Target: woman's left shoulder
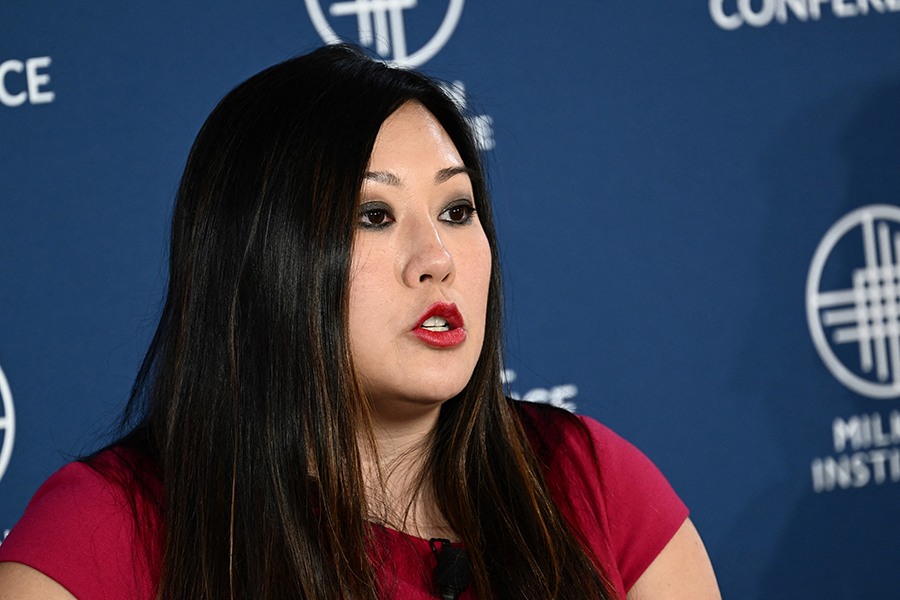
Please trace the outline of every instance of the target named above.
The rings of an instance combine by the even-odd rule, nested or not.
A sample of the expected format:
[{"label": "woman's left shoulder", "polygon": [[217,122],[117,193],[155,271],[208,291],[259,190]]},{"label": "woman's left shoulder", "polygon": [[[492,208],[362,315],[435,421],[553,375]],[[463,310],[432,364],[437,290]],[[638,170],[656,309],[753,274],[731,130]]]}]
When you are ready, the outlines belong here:
[{"label": "woman's left shoulder", "polygon": [[548,466],[557,466],[561,463],[573,463],[588,470],[596,466],[597,475],[604,480],[614,478],[609,483],[620,484],[627,488],[636,487],[658,483],[662,475],[649,458],[635,446],[604,424],[589,416],[574,414],[566,410],[546,404],[517,401],[515,405],[526,436],[541,460]]},{"label": "woman's left shoulder", "polygon": [[626,473],[615,473],[617,480],[635,467],[640,480],[644,470],[657,471],[650,460],[637,448],[605,425],[593,418],[583,415],[577,415],[566,410],[548,404],[517,401],[515,405],[523,428],[536,454],[548,465],[561,462],[578,464],[590,471],[593,466],[603,474],[612,474],[623,469]]},{"label": "woman's left shoulder", "polygon": [[552,406],[520,402],[517,407],[523,427],[542,465],[547,482],[556,502],[572,522],[577,523],[585,539],[605,539],[605,549],[621,577],[626,590],[634,584],[687,520],[689,511],[662,473],[644,453],[606,426],[591,417],[576,415]]}]

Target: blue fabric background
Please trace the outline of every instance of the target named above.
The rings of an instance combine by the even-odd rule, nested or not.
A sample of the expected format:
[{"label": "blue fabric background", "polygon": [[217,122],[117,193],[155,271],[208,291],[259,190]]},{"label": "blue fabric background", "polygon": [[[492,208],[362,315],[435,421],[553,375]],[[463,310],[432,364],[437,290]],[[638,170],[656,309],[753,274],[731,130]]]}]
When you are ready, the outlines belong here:
[{"label": "blue fabric background", "polygon": [[[467,0],[450,40],[421,68],[446,81],[461,81],[477,111],[489,117],[494,148],[488,153],[506,277],[510,389],[521,396],[562,399],[613,428],[647,452],[687,502],[715,566],[726,599],[896,598],[900,485],[890,477],[861,486],[815,491],[810,466],[816,458],[838,457],[832,436],[833,421],[878,413],[886,423],[900,401],[862,397],[835,380],[815,350],[806,321],[805,286],[812,256],[829,227],[857,206],[900,203],[900,4],[895,0],[795,0],[742,0],[640,3]],[[53,91],[53,101],[0,107],[0,365],[9,382],[17,419],[12,457],[0,483],[0,536],[13,525],[42,481],[71,457],[96,447],[120,410],[154,326],[165,278],[166,230],[176,185],[194,135],[216,102],[233,86],[266,66],[322,44],[303,0],[126,3],[29,0],[0,9],[0,64],[50,56],[36,99]],[[450,0],[422,0],[403,12],[410,51],[432,39]],[[862,266],[861,250],[848,253],[829,275],[831,288],[848,287],[852,269]],[[27,90],[27,73],[10,70],[1,82],[11,96]],[[337,33],[358,42],[355,17],[328,17]]]}]

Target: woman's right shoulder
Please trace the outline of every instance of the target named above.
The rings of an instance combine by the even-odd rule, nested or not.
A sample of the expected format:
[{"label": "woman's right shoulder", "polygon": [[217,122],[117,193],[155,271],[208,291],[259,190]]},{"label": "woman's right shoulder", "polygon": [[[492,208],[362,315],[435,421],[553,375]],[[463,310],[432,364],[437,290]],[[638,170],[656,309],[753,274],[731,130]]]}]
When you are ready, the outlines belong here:
[{"label": "woman's right shoulder", "polygon": [[[113,448],[85,461],[69,463],[54,474],[38,489],[22,516],[0,547],[0,562],[19,563],[51,579],[80,600],[130,597],[153,597],[152,557],[155,553],[153,543],[160,525],[153,483],[148,484],[138,469],[151,464],[131,450]],[[35,574],[21,568],[6,565],[0,574],[14,583]],[[149,481],[155,480],[150,471]]]}]

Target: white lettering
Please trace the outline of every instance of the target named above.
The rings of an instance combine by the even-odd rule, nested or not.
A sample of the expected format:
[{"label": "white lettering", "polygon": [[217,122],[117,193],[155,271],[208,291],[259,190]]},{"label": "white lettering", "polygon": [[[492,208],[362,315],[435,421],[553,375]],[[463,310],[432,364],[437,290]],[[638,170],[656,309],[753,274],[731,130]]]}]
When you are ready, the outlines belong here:
[{"label": "white lettering", "polygon": [[[843,490],[851,486],[851,473],[849,456],[841,456],[840,461],[836,461],[831,457],[827,457],[825,462],[826,480],[826,485],[829,489],[833,489],[836,482]],[[831,483],[829,487],[828,482]]]},{"label": "white lettering", "polygon": [[[900,0],[728,0],[730,7],[726,7],[726,0],[709,0],[709,11],[712,19],[721,29],[734,30],[739,28],[745,23],[755,27],[765,27],[775,20],[782,24],[788,23],[790,13],[799,21],[818,20],[822,17],[822,5],[830,4],[832,15],[841,18],[891,11],[895,12],[900,11]],[[737,10],[730,10],[731,6]]]},{"label": "white lettering", "polygon": [[850,487],[852,483],[852,474],[850,458],[844,455],[837,459],[830,457],[826,457],[823,459],[817,459],[813,461],[814,481],[814,488],[816,492],[831,491],[838,487],[842,489],[846,489]]},{"label": "white lettering", "polygon": [[853,450],[867,449],[873,447],[886,447],[900,444],[900,411],[893,410],[885,422],[880,413],[855,415],[846,420],[839,417],[833,421],[832,428],[835,452],[839,453],[844,452],[849,444]]},{"label": "white lettering", "polygon": [[858,13],[856,6],[844,4],[844,0],[832,0],[832,9],[835,15],[839,17],[845,17],[856,16]]},{"label": "white lettering", "polygon": [[[577,407],[571,400],[577,393],[577,386],[571,384],[556,386],[550,389],[538,388],[531,389],[521,397],[522,401],[544,403],[574,412]],[[515,394],[511,394],[511,398],[518,399]]]},{"label": "white lettering", "polygon": [[849,421],[845,421],[839,417],[833,421],[833,436],[835,452],[840,453],[844,451],[848,441],[852,444],[853,449],[857,450],[863,447],[863,437],[861,419],[857,416],[849,418]]},{"label": "white lettering", "polygon": [[872,418],[868,415],[860,415],[861,429],[862,448],[870,448],[872,444]]},{"label": "white lettering", "polygon": [[[538,388],[531,389],[523,395],[515,391],[509,390],[508,392],[511,399],[518,400],[522,400],[530,402],[547,403],[567,410],[575,413],[577,406],[572,400],[578,393],[578,387],[572,383],[559,386],[555,386],[550,389]],[[505,369],[501,374],[501,382],[508,388],[510,383],[514,382],[518,376],[513,369]]]},{"label": "white lettering", "polygon": [[811,463],[811,469],[814,493],[820,493],[826,490],[824,475],[824,465],[822,460],[816,457]]},{"label": "white lettering", "polygon": [[493,149],[495,144],[493,136],[492,117],[485,115],[475,115],[466,119],[472,129],[478,149],[484,151]]},{"label": "white lettering", "polygon": [[814,459],[812,462],[812,469],[814,492],[819,493],[825,491],[831,491],[838,487],[845,489],[849,488],[852,484],[853,480],[852,476],[851,461],[848,456],[844,455],[837,459],[829,456],[822,459]]},{"label": "white lettering", "polygon": [[724,0],[709,0],[709,8],[713,21],[721,28],[727,30],[733,30],[739,28],[743,22],[740,16],[735,13],[727,16],[724,11]]},{"label": "white lettering", "polygon": [[[51,103],[55,97],[55,92],[41,89],[50,83],[50,75],[38,71],[49,67],[52,59],[48,56],[27,59],[24,63],[14,59],[8,60],[0,64],[0,103],[9,107],[17,107],[29,100],[31,104]],[[11,93],[7,85],[7,74],[12,73],[25,73],[25,89],[16,93]]]},{"label": "white lettering", "polygon": [[[478,149],[483,151],[494,149],[494,144],[492,118],[487,115],[477,115],[467,114],[466,119],[473,132]],[[468,112],[468,107],[464,83],[458,80],[449,85],[444,85],[443,89],[454,102],[461,111]]]},{"label": "white lettering", "polygon": [[868,454],[863,452],[854,454],[851,458],[851,466],[853,477],[852,485],[857,488],[863,487],[870,482],[870,472],[867,465]]},{"label": "white lettering", "polygon": [[47,74],[39,74],[38,69],[48,68],[51,63],[51,59],[48,55],[43,57],[31,58],[26,61],[26,67],[29,101],[33,104],[51,103],[55,97],[55,93],[51,91],[41,91],[40,88],[48,84],[51,77]]},{"label": "white lettering", "polygon": [[891,445],[891,435],[883,430],[881,415],[877,413],[874,413],[871,418],[872,438],[873,445],[876,447],[885,447]]},{"label": "white lettering", "polygon": [[9,529],[5,529],[3,535],[1,540],[0,538],[0,544],[2,544],[3,543],[10,532],[10,530]]},{"label": "white lettering", "polygon": [[21,61],[15,60],[8,60],[0,64],[0,103],[10,107],[18,106],[24,103],[27,98],[27,94],[24,90],[16,94],[10,94],[5,82],[6,76],[10,71],[21,73],[24,69],[24,65]]},{"label": "white lettering", "polygon": [[738,0],[737,4],[739,11],[745,22],[752,26],[758,27],[762,27],[769,24],[772,20],[775,13],[775,0],[763,0],[761,8],[759,12],[754,12],[751,4],[751,0]]},{"label": "white lettering", "polygon": [[870,7],[880,13],[882,13],[885,11],[885,7],[881,0],[857,0],[858,9],[859,13],[864,15],[868,13]]},{"label": "white lettering", "polygon": [[795,17],[802,21],[806,21],[808,19],[809,15],[806,4],[806,0],[784,0],[776,4],[776,19],[781,23],[786,23],[788,19],[787,9],[789,6]]},{"label": "white lettering", "polygon": [[869,457],[872,465],[874,480],[876,484],[880,484],[884,482],[886,478],[886,474],[885,463],[888,458],[889,453],[884,450],[874,450],[869,453]]},{"label": "white lettering", "polygon": [[861,488],[873,482],[879,486],[889,480],[895,483],[900,481],[900,448],[867,451],[858,452],[850,456],[815,458],[811,463],[811,471],[814,492],[819,493],[836,489]]},{"label": "white lettering", "polygon": [[810,17],[815,20],[820,19],[821,15],[821,11],[820,6],[821,4],[829,2],[829,0],[808,0]]}]

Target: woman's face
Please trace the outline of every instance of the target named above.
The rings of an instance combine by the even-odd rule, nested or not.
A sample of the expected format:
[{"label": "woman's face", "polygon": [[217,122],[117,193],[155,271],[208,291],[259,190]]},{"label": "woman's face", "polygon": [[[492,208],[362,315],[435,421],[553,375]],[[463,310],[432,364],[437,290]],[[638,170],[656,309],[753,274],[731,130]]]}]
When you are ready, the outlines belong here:
[{"label": "woman's face", "polygon": [[435,117],[422,104],[411,102],[400,107],[381,126],[374,145],[360,197],[358,224],[353,245],[349,305],[349,333],[353,360],[364,389],[380,417],[400,417],[430,406],[434,407],[460,392],[470,378],[483,344],[491,262],[490,247],[476,212],[470,177],[452,141]]}]

